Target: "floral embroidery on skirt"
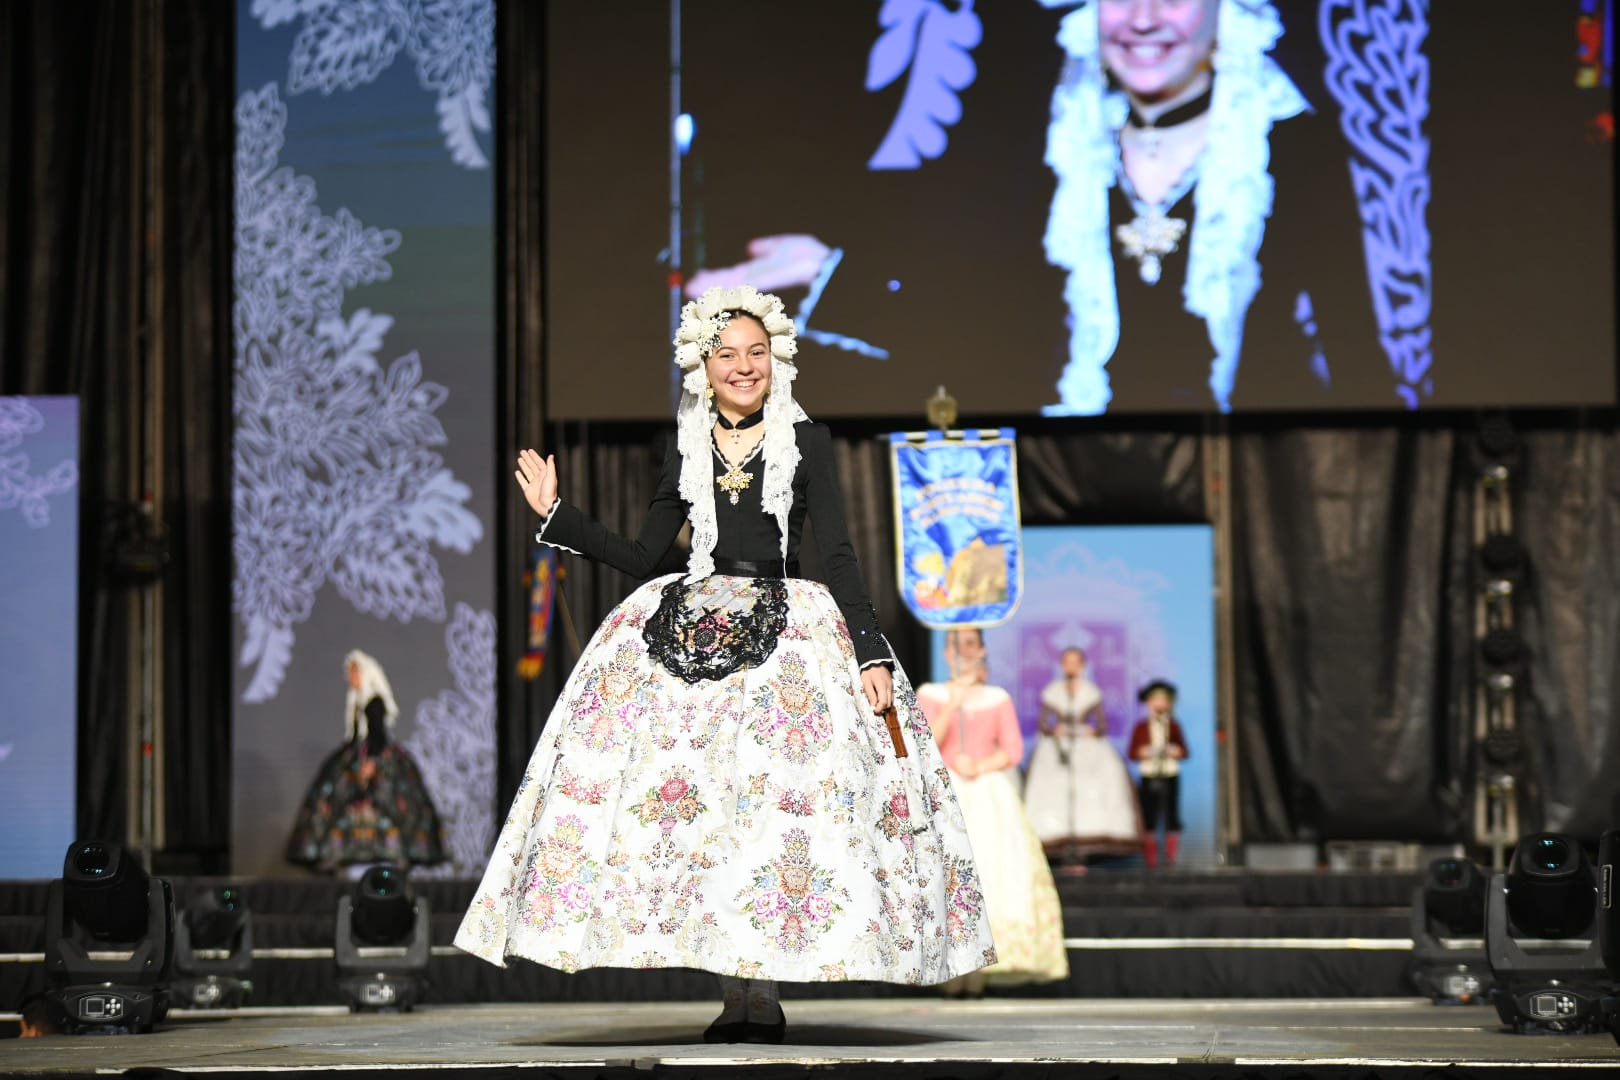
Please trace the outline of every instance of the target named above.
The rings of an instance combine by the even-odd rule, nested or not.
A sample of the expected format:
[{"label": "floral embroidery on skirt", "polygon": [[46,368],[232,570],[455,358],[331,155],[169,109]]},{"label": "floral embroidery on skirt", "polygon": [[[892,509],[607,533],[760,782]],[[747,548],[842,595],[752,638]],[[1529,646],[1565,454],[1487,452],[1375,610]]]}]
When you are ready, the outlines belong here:
[{"label": "floral embroidery on skirt", "polygon": [[[895,697],[910,757],[896,758],[885,723],[867,707],[848,631],[825,586],[796,578],[778,583],[786,600],[781,627],[764,659],[713,680],[686,681],[654,658],[645,632],[676,577],[646,583],[612,612],[585,649],[537,745],[486,872],[457,936],[455,945],[497,965],[517,956],[570,972],[591,967],[683,967],[786,981],[872,980],[931,985],[995,962],[977,871],[950,779],[904,672],[895,670]],[[752,579],[718,578],[719,591]]]}]

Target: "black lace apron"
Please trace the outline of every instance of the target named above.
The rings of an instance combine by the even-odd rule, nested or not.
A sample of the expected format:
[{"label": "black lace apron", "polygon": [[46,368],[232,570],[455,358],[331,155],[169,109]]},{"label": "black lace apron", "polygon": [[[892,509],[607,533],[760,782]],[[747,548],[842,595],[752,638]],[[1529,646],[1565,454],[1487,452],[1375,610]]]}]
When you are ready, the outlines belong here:
[{"label": "black lace apron", "polygon": [[679,578],[664,587],[660,604],[642,631],[651,656],[674,675],[689,683],[718,680],[745,668],[756,667],[769,658],[787,625],[788,592],[782,563],[749,563],[716,559],[716,574],[689,585]]}]

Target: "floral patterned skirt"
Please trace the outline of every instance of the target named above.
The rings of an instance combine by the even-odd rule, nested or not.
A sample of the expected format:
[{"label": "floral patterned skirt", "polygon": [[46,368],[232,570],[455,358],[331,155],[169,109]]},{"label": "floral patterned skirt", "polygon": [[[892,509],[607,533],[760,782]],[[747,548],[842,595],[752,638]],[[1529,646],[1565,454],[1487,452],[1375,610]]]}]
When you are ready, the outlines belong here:
[{"label": "floral patterned skirt", "polygon": [[1069,974],[1060,901],[1046,856],[1019,796],[1015,769],[1008,769],[970,779],[951,774],[984,882],[984,901],[1000,960],[984,973],[993,986],[1065,979]]},{"label": "floral patterned skirt", "polygon": [[389,741],[378,754],[362,755],[360,740],[351,741],[330,755],[317,772],[297,813],[286,851],[287,861],[326,870],[349,864],[390,863],[401,865],[432,865],[446,860],[441,822],[415,762],[404,748]]},{"label": "floral patterned skirt", "polygon": [[871,980],[933,985],[996,960],[965,825],[943,763],[905,674],[895,670],[895,696],[908,757],[897,758],[887,727],[868,707],[845,623],[824,585],[799,579],[787,580],[787,620],[769,656],[716,680],[687,682],[650,657],[643,630],[659,606],[668,577],[643,585],[612,612],[582,654],[538,743],[481,884],[455,939],[456,946],[497,965],[517,956],[568,972],[594,967],[679,967],[783,981]]}]

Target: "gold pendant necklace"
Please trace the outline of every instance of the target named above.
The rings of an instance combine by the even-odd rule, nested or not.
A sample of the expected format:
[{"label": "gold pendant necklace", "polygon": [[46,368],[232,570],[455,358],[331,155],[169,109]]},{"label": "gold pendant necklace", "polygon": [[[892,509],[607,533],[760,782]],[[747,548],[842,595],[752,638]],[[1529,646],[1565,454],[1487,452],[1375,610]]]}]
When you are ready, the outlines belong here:
[{"label": "gold pendant necklace", "polygon": [[753,478],[751,474],[742,470],[739,465],[727,460],[728,471],[715,479],[717,484],[722,490],[729,492],[729,500],[732,505],[738,505],[740,493],[750,487]]},{"label": "gold pendant necklace", "polygon": [[[727,471],[716,478],[717,485],[728,494],[731,505],[738,505],[740,493],[750,487],[753,477],[742,468],[748,459],[744,458],[740,465],[720,451],[717,443],[716,452],[727,467]],[[718,416],[717,422],[728,435],[732,453],[736,454],[740,448],[743,437],[743,430],[761,423],[764,417],[762,408],[753,414],[734,423],[726,418],[723,413]]]}]

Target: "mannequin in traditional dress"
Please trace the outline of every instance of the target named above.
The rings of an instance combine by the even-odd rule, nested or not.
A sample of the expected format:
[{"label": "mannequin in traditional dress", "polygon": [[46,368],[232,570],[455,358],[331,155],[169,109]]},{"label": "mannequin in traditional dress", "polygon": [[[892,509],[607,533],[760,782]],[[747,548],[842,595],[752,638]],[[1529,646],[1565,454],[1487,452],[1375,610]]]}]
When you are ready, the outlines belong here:
[{"label": "mannequin in traditional dress", "polygon": [[399,711],[388,680],[377,660],[356,649],[344,657],[346,687],[344,744],[327,757],[310,785],[296,817],[286,851],[287,860],[328,871],[343,869],[348,873],[372,864],[429,865],[445,861],[442,824],[413,757],[390,736]]}]

